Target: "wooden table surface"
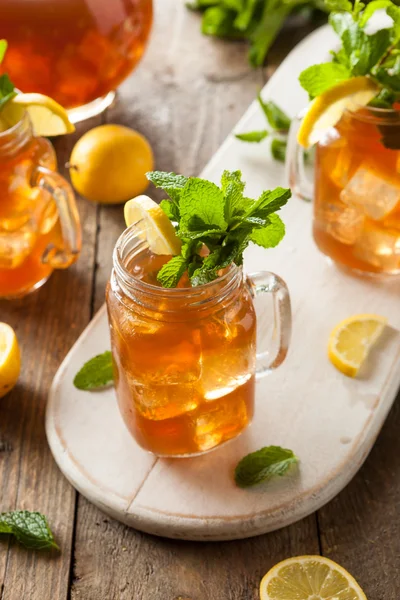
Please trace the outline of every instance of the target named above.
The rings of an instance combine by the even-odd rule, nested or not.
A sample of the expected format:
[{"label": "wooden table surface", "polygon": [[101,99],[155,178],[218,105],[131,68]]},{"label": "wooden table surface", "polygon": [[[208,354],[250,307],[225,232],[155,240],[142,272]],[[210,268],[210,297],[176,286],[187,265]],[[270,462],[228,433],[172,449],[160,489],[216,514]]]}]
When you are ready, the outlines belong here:
[{"label": "wooden table surface", "polygon": [[[257,600],[260,578],[275,562],[298,554],[321,554],[340,562],[358,579],[370,600],[398,600],[400,596],[400,407],[397,401],[365,465],[347,488],[324,508],[298,523],[280,531],[244,541],[219,543],[190,543],[157,538],[131,530],[108,517],[75,492],[60,473],[50,453],[44,431],[44,413],[50,383],[63,358],[104,301],[104,290],[110,271],[113,244],[124,226],[121,207],[100,207],[79,198],[84,244],[79,262],[67,272],[56,272],[42,289],[21,301],[0,304],[0,319],[15,327],[23,353],[22,375],[14,391],[0,401],[0,511],[19,509],[37,510],[46,513],[62,552],[52,555],[27,551],[12,542],[0,541],[0,600]],[[308,31],[288,29],[276,43],[265,70],[253,70],[247,65],[245,44],[216,41],[199,35],[200,18],[186,10],[182,0],[155,0],[155,22],[151,42],[142,64],[121,87],[118,102],[105,114],[78,127],[76,134],[55,142],[61,168],[68,159],[72,146],[85,130],[106,121],[127,124],[147,136],[155,151],[157,169],[198,175],[288,50]]]}]

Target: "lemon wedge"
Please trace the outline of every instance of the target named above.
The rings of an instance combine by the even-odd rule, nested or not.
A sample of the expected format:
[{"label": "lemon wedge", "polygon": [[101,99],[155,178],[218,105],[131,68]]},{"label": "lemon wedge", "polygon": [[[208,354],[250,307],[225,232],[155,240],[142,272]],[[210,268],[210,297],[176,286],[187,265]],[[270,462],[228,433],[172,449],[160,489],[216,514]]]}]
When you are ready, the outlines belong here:
[{"label": "lemon wedge", "polygon": [[159,205],[146,195],[141,195],[128,201],[124,207],[124,212],[125,222],[128,227],[140,221],[143,223],[145,236],[149,245],[150,250],[155,254],[162,255],[180,255],[181,243],[179,239],[176,235],[175,230],[171,222]]},{"label": "lemon wedge", "polygon": [[346,319],[339,323],[332,331],[329,338],[328,347],[328,355],[330,360],[335,367],[344,374],[350,377],[355,377],[373,345],[381,335],[387,323],[387,319],[378,315],[370,314],[361,314]]},{"label": "lemon wedge", "polygon": [[341,566],[329,559],[318,556],[303,556],[291,558],[283,561],[274,566],[263,578],[260,587],[260,600],[325,600],[329,599],[346,600],[367,600],[366,596],[354,578]]},{"label": "lemon wedge", "polygon": [[17,122],[21,117],[21,110],[27,111],[29,115],[35,134],[39,136],[54,136],[63,135],[75,131],[75,127],[69,120],[67,112],[63,107],[54,100],[47,96],[36,93],[31,93],[23,94],[21,93],[11,100],[7,109],[9,114],[15,113],[14,121]]},{"label": "lemon wedge", "polygon": [[339,83],[317,97],[311,102],[307,111],[302,121],[297,137],[298,143],[303,147],[307,148],[321,140],[326,131],[335,125],[339,120],[346,109],[354,109],[366,106],[377,93],[379,89],[377,85],[369,78],[365,76],[359,76]]},{"label": "lemon wedge", "polygon": [[20,352],[16,335],[13,329],[8,325],[4,323],[0,323],[0,398],[9,392],[14,386],[19,376],[21,360],[20,359]]}]

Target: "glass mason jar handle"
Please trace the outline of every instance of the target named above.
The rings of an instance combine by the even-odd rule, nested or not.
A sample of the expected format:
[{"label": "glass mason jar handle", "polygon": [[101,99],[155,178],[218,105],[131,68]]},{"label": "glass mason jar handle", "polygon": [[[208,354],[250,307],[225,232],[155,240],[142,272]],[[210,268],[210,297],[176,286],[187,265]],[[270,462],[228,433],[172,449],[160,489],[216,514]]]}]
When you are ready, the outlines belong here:
[{"label": "glass mason jar handle", "polygon": [[41,166],[37,166],[34,171],[32,178],[32,185],[40,187],[49,193],[52,197],[57,207],[61,231],[62,241],[61,247],[57,247],[53,245],[48,246],[42,258],[43,262],[55,268],[67,268],[77,260],[81,247],[82,239],[80,221],[75,199],[74,193],[70,185],[58,172],[53,171]]},{"label": "glass mason jar handle", "polygon": [[248,275],[247,279],[247,283],[253,298],[266,294],[272,294],[274,306],[274,325],[272,338],[277,338],[277,347],[274,353],[269,350],[265,350],[257,353],[256,379],[258,379],[266,375],[272,370],[278,367],[284,360],[288,350],[291,333],[291,328],[292,322],[290,297],[288,288],[284,281],[278,276],[269,272],[262,271]]},{"label": "glass mason jar handle", "polygon": [[300,146],[297,141],[297,136],[304,113],[301,113],[292,120],[289,133],[288,140],[286,158],[286,180],[295,195],[306,201],[312,201],[314,194],[314,184],[307,175],[305,165],[305,149]]}]

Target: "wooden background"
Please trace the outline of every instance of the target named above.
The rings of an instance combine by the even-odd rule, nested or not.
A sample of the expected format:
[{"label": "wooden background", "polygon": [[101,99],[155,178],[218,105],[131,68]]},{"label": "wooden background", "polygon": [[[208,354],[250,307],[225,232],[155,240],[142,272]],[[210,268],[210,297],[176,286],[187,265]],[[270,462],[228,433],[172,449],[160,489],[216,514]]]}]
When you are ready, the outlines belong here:
[{"label": "wooden background", "polygon": [[[0,319],[15,327],[23,353],[23,372],[15,390],[0,401],[0,511],[19,509],[38,510],[46,514],[62,550],[58,556],[29,552],[11,542],[0,541],[0,600],[257,600],[260,578],[276,561],[299,554],[323,554],[343,564],[359,581],[370,600],[398,600],[400,596],[400,407],[397,401],[367,462],[349,486],[335,499],[317,513],[283,530],[246,541],[218,543],[190,543],[156,538],[131,530],[107,517],[75,492],[57,469],[47,445],[44,430],[44,412],[49,385],[61,361],[104,300],[105,285],[110,272],[112,247],[123,226],[122,207],[101,207],[79,199],[79,208],[83,226],[84,246],[79,262],[67,272],[57,272],[40,291],[18,302],[0,304]],[[304,27],[286,30],[275,45],[266,68],[255,71],[248,66],[245,45],[203,38],[199,33],[200,17],[185,10],[183,0],[155,0],[155,22],[150,46],[138,70],[122,85],[118,102],[102,116],[78,127],[76,135],[55,141],[60,167],[68,160],[72,146],[85,130],[103,122],[123,123],[138,130],[148,137],[155,151],[157,168],[192,175],[200,172],[286,53],[309,31]]]}]

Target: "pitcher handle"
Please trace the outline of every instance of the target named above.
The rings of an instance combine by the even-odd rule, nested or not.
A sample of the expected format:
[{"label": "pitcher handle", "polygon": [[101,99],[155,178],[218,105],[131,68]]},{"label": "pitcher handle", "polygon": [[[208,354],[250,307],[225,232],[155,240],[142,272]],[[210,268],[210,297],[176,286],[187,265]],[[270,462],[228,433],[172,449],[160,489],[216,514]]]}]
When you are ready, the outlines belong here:
[{"label": "pitcher handle", "polygon": [[306,201],[310,202],[313,198],[314,194],[314,184],[307,175],[306,170],[305,149],[298,144],[297,137],[301,122],[305,113],[301,113],[292,120],[289,132],[288,139],[286,157],[286,180],[295,195]]},{"label": "pitcher handle", "polygon": [[251,274],[247,276],[247,284],[253,298],[267,294],[272,294],[274,310],[274,324],[272,338],[277,338],[277,347],[275,353],[269,350],[265,350],[257,353],[256,379],[261,378],[268,374],[271,370],[276,369],[284,360],[287,354],[290,340],[292,323],[290,297],[288,288],[285,282],[278,276],[269,272],[262,271]]},{"label": "pitcher handle", "polygon": [[62,269],[68,267],[76,261],[80,253],[82,240],[80,221],[75,199],[74,193],[70,185],[58,172],[52,171],[42,166],[37,166],[33,172],[32,185],[40,187],[50,194],[54,200],[57,207],[61,231],[62,243],[61,247],[57,247],[53,245],[48,246],[42,259],[44,263],[48,264],[54,268]]}]

